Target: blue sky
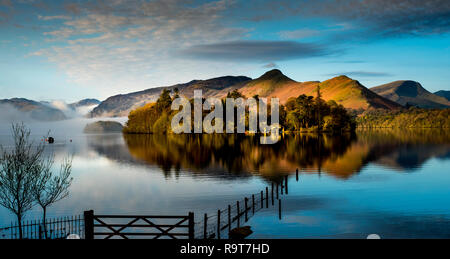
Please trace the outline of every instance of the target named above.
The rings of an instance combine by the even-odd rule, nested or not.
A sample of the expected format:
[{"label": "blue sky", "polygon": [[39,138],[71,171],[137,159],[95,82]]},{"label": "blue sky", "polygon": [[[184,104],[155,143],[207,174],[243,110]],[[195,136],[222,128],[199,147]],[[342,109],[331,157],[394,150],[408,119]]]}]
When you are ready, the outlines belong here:
[{"label": "blue sky", "polygon": [[256,78],[271,68],[277,68],[296,81],[325,80],[344,73],[369,87],[397,80],[416,80],[432,92],[443,89],[450,90],[450,2],[440,0],[425,1],[413,0],[352,0],[342,1],[320,0],[316,1],[224,0],[215,1],[175,0],[46,1],[42,0],[0,0],[0,98],[22,97],[39,100],[64,100],[70,102],[85,98],[104,99],[112,95],[141,90],[148,88],[226,75],[244,75]]}]

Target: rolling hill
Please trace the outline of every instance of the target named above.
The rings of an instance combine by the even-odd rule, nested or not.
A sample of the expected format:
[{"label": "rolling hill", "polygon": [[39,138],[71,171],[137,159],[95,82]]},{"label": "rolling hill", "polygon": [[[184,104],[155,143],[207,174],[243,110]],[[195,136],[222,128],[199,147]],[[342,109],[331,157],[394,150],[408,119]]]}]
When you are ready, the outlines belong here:
[{"label": "rolling hill", "polygon": [[153,88],[138,92],[113,96],[100,103],[93,111],[89,113],[88,117],[116,117],[127,116],[130,111],[147,103],[155,102],[159,96],[163,89],[174,90],[176,87],[179,91],[179,94],[188,98],[192,98],[193,96],[194,90],[202,90],[203,96],[206,97],[217,97],[225,95],[229,91],[240,88],[244,83],[250,81],[251,78],[240,76],[237,77],[229,76],[205,80],[196,80],[183,84],[172,85],[174,86]]},{"label": "rolling hill", "polygon": [[277,70],[273,70],[268,72],[259,78],[251,81],[238,90],[248,98],[257,94],[261,97],[278,97],[281,103],[285,103],[289,98],[298,96],[304,94],[310,96],[317,96],[317,87],[320,87],[322,98],[327,101],[333,100],[347,108],[356,109],[364,109],[374,108],[393,109],[402,108],[399,104],[386,99],[374,93],[362,85],[357,81],[345,76],[341,76],[330,79],[323,82],[314,81],[306,82],[297,82],[283,75],[281,71]]},{"label": "rolling hill", "polygon": [[163,89],[173,90],[178,87],[179,94],[188,98],[192,98],[194,90],[200,89],[203,93],[203,97],[207,98],[210,97],[225,98],[227,93],[236,89],[247,97],[252,97],[256,95],[267,98],[278,97],[283,105],[289,98],[296,97],[303,94],[313,96],[317,96],[317,88],[320,87],[322,98],[326,100],[334,100],[348,108],[365,110],[370,108],[397,109],[403,106],[380,96],[366,88],[357,81],[345,76],[341,76],[322,82],[317,81],[299,82],[293,80],[283,74],[280,70],[275,69],[267,72],[259,78],[253,80],[247,77],[241,76],[236,77],[230,76],[215,78],[207,80],[195,80],[188,83],[164,87],[153,88],[138,92],[121,95],[112,96],[98,105],[89,115],[89,117],[114,117],[127,116],[130,111],[147,103],[155,102],[159,95]]},{"label": "rolling hill", "polygon": [[3,119],[8,118],[12,120],[22,120],[30,119],[42,121],[54,121],[63,120],[67,119],[64,113],[60,110],[47,105],[43,103],[30,100],[22,98],[14,98],[10,99],[6,99],[0,100],[0,104],[1,116]]},{"label": "rolling hill", "polygon": [[398,103],[402,105],[408,105],[417,106],[423,108],[450,108],[450,101],[443,97],[431,93],[422,87],[420,83],[413,81],[405,80],[407,81],[397,81],[375,87],[371,88],[372,91],[386,98]]},{"label": "rolling hill", "polygon": [[450,101],[450,91],[446,90],[441,90],[439,91],[434,93],[434,94],[445,98]]}]

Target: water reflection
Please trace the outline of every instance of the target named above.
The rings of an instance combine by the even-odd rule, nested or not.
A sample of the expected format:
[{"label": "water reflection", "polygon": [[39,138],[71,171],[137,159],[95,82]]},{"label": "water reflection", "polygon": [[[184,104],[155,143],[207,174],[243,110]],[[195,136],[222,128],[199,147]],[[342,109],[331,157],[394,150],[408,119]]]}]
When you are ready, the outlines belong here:
[{"label": "water reflection", "polygon": [[419,167],[429,159],[433,157],[445,159],[450,156],[450,135],[447,131],[439,130],[418,130],[410,131],[388,130],[362,131],[355,134],[347,134],[339,136],[332,136],[324,134],[304,134],[286,135],[277,143],[273,145],[261,145],[258,136],[222,135],[124,135],[123,140],[118,135],[90,137],[88,142],[91,148],[113,160],[123,162],[153,165],[161,168],[166,177],[177,176],[181,173],[200,174],[222,178],[248,177],[255,174],[269,180],[276,180],[286,174],[295,172],[297,167],[307,172],[320,172],[332,175],[337,178],[347,179],[361,171],[363,167],[371,162],[400,171],[411,171]]}]

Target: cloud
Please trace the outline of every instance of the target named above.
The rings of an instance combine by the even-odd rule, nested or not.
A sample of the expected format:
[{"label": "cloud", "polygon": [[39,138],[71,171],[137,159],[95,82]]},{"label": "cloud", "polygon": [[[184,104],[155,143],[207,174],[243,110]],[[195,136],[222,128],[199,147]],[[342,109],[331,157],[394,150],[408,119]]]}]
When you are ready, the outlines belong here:
[{"label": "cloud", "polygon": [[302,43],[291,41],[232,41],[230,42],[195,45],[182,51],[181,54],[187,57],[194,58],[212,60],[252,61],[255,62],[267,62],[315,57],[330,55],[331,51],[322,45],[310,43]]},{"label": "cloud", "polygon": [[72,18],[69,16],[64,15],[50,16],[44,16],[38,15],[38,19],[41,20],[45,21],[56,20],[68,20]]},{"label": "cloud", "polygon": [[376,72],[360,71],[351,71],[347,72],[335,73],[330,74],[326,74],[326,76],[335,76],[344,75],[356,77],[390,77],[394,76],[393,74],[380,72]]},{"label": "cloud", "polygon": [[277,64],[276,64],[272,62],[269,63],[264,65],[263,68],[265,68],[269,69],[278,67]]},{"label": "cloud", "polygon": [[425,35],[446,33],[450,31],[450,2],[446,0],[364,0],[340,0],[336,1],[332,0],[279,0],[275,5],[273,1],[268,0],[258,5],[266,8],[259,7],[259,11],[254,14],[256,20],[275,20],[281,17],[301,15],[304,18],[320,18],[333,19],[346,27],[342,29],[350,30],[353,29],[366,31],[365,37],[370,36],[386,36],[384,37],[407,35]]},{"label": "cloud", "polygon": [[279,32],[280,37],[284,39],[299,39],[311,37],[320,35],[320,31],[316,30],[304,29],[298,29],[300,30],[287,31],[283,31]]}]

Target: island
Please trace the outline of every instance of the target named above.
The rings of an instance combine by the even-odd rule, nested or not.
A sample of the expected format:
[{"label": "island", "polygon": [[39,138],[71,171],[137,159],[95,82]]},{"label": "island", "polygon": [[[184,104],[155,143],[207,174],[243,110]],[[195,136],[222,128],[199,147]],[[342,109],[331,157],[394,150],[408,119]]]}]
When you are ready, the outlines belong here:
[{"label": "island", "polygon": [[84,129],[84,133],[87,134],[91,134],[110,133],[118,133],[122,132],[123,128],[122,124],[118,122],[114,121],[98,121],[93,123],[87,124],[85,128]]}]

